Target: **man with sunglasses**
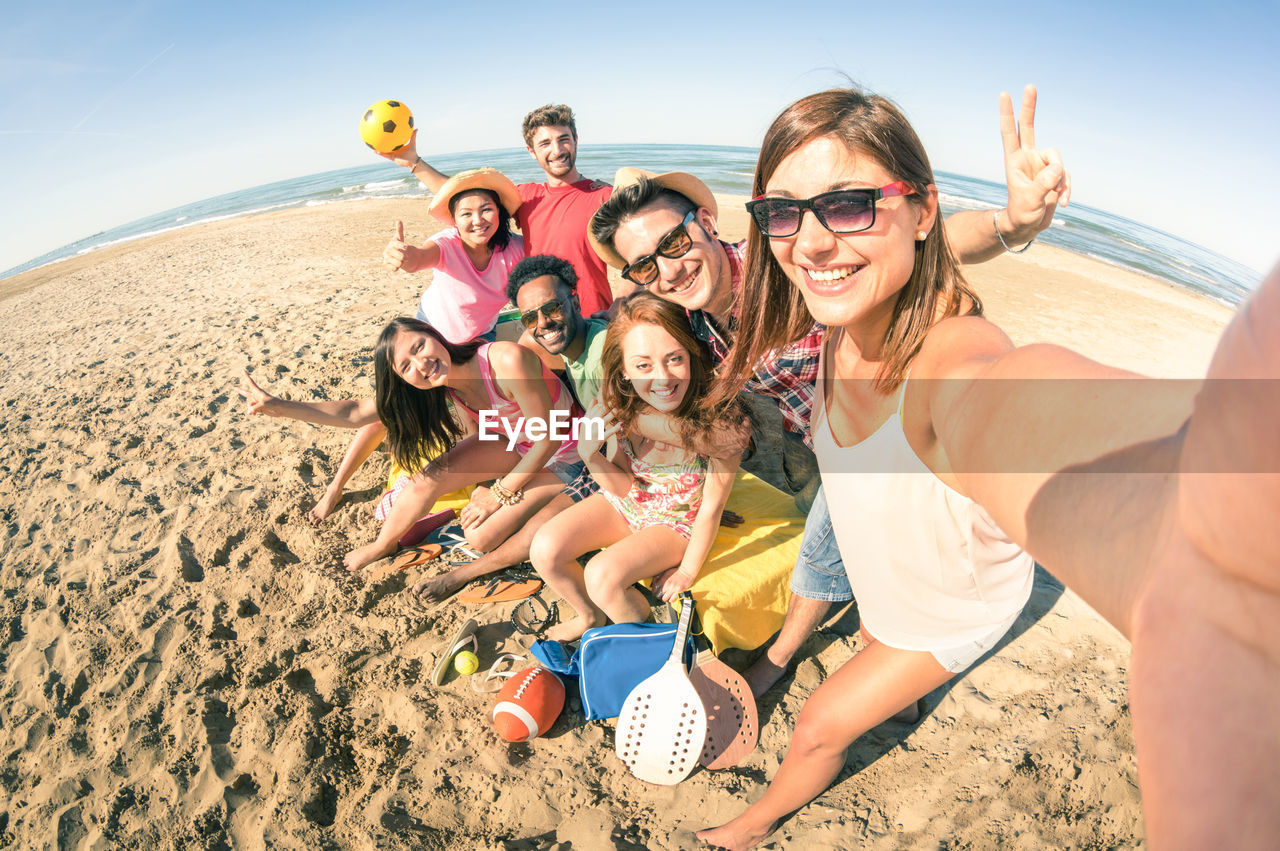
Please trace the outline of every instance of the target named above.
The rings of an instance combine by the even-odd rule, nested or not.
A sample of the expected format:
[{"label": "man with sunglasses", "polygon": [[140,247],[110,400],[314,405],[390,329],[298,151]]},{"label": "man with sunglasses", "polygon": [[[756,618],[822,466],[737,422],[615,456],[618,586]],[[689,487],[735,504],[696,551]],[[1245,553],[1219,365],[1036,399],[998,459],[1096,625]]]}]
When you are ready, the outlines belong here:
[{"label": "man with sunglasses", "polygon": [[[746,242],[728,243],[717,238],[718,205],[708,186],[686,173],[657,174],[624,167],[615,176],[613,195],[592,217],[590,240],[597,253],[631,282],[686,308],[695,333],[706,342],[717,364],[726,358],[736,330]],[[784,418],[783,473],[800,509],[809,512],[800,554],[792,576],[792,596],[784,623],[774,643],[745,674],[758,698],[782,677],[791,659],[826,616],[831,604],[852,601],[852,593],[837,549],[813,453],[808,425],[824,328],[816,325],[809,335],[758,366],[743,389],[773,399]],[[1028,85],[1016,124],[1010,98],[1001,96],[1001,131],[1009,192],[1007,207],[994,211],[967,211],[954,214],[945,221],[948,243],[960,263],[979,263],[1007,252],[1023,252],[1050,223],[1058,204],[1069,200],[1070,180],[1055,149],[1036,150],[1034,136],[1035,88]],[[829,231],[847,233],[873,226],[877,200],[911,192],[908,187],[892,184],[878,189],[835,190],[809,199],[755,199],[747,205],[756,226],[765,234],[779,237],[797,232],[802,214],[810,210]]]},{"label": "man with sunglasses", "polygon": [[511,272],[506,295],[521,311],[521,322],[527,335],[549,354],[561,357],[571,390],[584,411],[598,398],[603,381],[602,357],[607,320],[584,317],[576,290],[577,278],[572,266],[563,259],[547,255],[534,255],[521,260]]},{"label": "man with sunglasses", "polygon": [[[544,183],[517,184],[522,203],[514,213],[529,254],[547,254],[563,258],[570,262],[583,285],[579,289],[579,299],[587,315],[606,310],[613,300],[606,267],[589,247],[585,237],[588,221],[597,208],[610,196],[611,188],[608,184],[583,177],[576,167],[577,135],[572,109],[562,104],[548,104],[530,112],[523,120],[522,131],[527,150],[547,175]],[[380,155],[412,172],[433,194],[437,192],[449,178],[420,157],[416,151],[416,130],[408,144],[394,152]]]}]

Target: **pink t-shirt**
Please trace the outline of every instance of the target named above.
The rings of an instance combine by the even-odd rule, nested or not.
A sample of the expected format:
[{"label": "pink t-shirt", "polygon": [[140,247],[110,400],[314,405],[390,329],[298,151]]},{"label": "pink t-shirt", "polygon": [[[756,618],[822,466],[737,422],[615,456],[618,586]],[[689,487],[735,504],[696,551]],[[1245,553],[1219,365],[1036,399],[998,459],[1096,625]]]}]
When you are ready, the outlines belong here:
[{"label": "pink t-shirt", "polygon": [[476,338],[492,329],[500,312],[507,302],[505,288],[511,271],[517,263],[525,257],[524,240],[520,235],[512,233],[506,248],[494,252],[485,270],[477,270],[467,254],[456,228],[448,228],[429,239],[438,245],[440,253],[432,282],[422,294],[418,311],[418,318],[432,325],[451,343],[460,344]]},{"label": "pink t-shirt", "polygon": [[517,185],[523,202],[516,214],[516,220],[527,241],[530,255],[549,254],[562,258],[573,266],[579,277],[577,289],[583,315],[587,316],[609,307],[613,300],[607,276],[607,267],[590,246],[587,236],[588,223],[596,211],[611,196],[612,186],[589,179],[583,179],[568,186],[551,188],[544,184],[527,183]]}]

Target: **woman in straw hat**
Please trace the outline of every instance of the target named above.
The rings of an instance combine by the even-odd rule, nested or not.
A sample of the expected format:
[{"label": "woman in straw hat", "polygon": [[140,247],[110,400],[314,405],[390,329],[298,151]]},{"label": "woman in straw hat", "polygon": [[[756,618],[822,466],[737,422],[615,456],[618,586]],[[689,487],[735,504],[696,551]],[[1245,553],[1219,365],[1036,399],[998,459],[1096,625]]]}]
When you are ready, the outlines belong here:
[{"label": "woman in straw hat", "polygon": [[525,255],[523,237],[510,231],[511,216],[521,203],[517,187],[499,171],[491,168],[477,168],[455,174],[440,188],[429,209],[429,214],[451,226],[430,238],[421,248],[404,242],[403,222],[396,221],[395,236],[384,249],[383,260],[388,269],[415,272],[435,270],[433,281],[423,290],[417,317],[433,326],[451,342],[462,344],[480,336],[490,339],[498,315],[507,302],[505,289],[511,270]]}]

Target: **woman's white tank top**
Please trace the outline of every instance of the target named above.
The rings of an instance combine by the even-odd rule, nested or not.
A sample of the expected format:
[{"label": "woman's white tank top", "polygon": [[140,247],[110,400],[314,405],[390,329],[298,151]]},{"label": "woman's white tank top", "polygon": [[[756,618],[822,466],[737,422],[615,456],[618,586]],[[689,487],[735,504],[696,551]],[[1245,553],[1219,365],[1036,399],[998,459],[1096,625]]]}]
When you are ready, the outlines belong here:
[{"label": "woman's white tank top", "polygon": [[989,636],[992,629],[1015,616],[1029,599],[1034,577],[1034,560],[1012,542],[980,505],[941,482],[917,456],[905,437],[901,418],[906,382],[901,386],[897,409],[876,432],[854,446],[838,446],[825,415],[824,381],[826,350],[824,345],[810,424],[833,529],[863,624],[877,640],[901,649],[928,651],[948,649]]}]

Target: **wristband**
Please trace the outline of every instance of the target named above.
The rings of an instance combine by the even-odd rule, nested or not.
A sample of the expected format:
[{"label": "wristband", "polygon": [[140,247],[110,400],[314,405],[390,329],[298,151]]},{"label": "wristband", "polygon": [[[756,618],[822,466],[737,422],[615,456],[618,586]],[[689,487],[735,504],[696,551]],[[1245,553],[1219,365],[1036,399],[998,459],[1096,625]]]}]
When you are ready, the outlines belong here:
[{"label": "wristband", "polygon": [[1035,236],[1025,245],[1022,248],[1016,249],[1011,248],[1005,240],[998,227],[998,215],[1001,210],[996,210],[993,214],[993,226],[1000,242],[1003,247],[1008,253],[1019,254],[1024,253],[1036,240]]},{"label": "wristband", "polygon": [[414,163],[410,167],[410,172],[414,173],[419,165],[425,164],[425,162],[421,156],[419,155]]}]

